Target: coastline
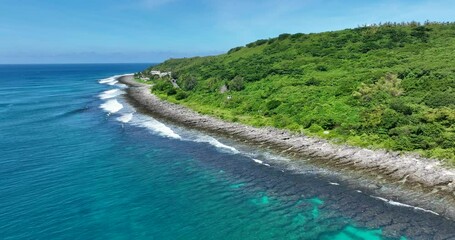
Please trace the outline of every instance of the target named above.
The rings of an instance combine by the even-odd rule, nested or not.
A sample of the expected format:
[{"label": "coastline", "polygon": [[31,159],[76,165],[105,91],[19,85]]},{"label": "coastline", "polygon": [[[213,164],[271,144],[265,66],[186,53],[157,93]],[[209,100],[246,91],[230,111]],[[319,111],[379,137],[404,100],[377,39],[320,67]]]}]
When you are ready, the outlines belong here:
[{"label": "coastline", "polygon": [[[229,122],[205,115],[200,114],[186,107],[161,100],[150,92],[150,86],[135,81],[131,75],[117,77],[120,82],[129,86],[127,90],[128,97],[137,102],[140,107],[158,117],[187,127],[219,134],[254,145],[275,150],[287,155],[295,157],[308,157],[319,164],[336,169],[348,169],[403,185],[412,188],[418,188],[425,196],[431,195],[434,199],[445,198],[438,206],[432,206],[435,211],[455,220],[455,208],[442,203],[446,201],[453,202],[455,194],[455,170],[444,167],[441,162],[431,159],[427,159],[416,156],[378,150],[372,150],[343,145],[336,145],[323,140],[295,134],[286,131],[273,128],[257,128],[237,123]],[[426,206],[433,205],[432,201],[430,202],[422,200]]]}]

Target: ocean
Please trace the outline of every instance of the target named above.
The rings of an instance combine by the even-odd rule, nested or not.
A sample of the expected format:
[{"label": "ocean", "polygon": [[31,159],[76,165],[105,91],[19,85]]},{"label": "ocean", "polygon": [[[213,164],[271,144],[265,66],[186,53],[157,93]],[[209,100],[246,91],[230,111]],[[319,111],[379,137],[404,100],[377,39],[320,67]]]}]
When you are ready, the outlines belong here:
[{"label": "ocean", "polygon": [[117,82],[113,76],[142,70],[150,64],[70,64],[66,65],[0,65],[0,239],[455,239],[455,223],[434,213],[388,201],[347,185],[322,169],[303,164],[296,168],[291,160],[267,151],[243,145],[223,137],[200,132],[154,118],[134,108],[125,95],[125,86]]}]

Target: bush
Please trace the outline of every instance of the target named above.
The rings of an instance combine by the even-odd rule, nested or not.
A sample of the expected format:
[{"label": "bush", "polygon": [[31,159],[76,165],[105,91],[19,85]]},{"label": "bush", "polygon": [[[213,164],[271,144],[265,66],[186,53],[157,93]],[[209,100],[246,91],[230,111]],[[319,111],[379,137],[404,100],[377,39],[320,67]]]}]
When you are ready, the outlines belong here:
[{"label": "bush", "polygon": [[281,34],[278,36],[279,41],[280,40],[283,40],[288,38],[292,35],[291,34],[285,33]]},{"label": "bush", "polygon": [[321,132],[325,130],[320,126],[316,124],[312,124],[308,129],[310,132],[315,133]]},{"label": "bush", "polygon": [[281,101],[277,100],[272,100],[268,102],[267,102],[266,106],[268,110],[272,110],[276,108],[281,105]]},{"label": "bush", "polygon": [[228,85],[230,91],[231,90],[236,91],[240,91],[244,89],[245,88],[244,83],[244,81],[242,77],[238,76],[235,77],[230,81]]},{"label": "bush", "polygon": [[403,88],[401,88],[401,80],[394,74],[386,74],[386,75],[373,84],[369,84],[361,83],[357,91],[353,92],[353,97],[359,98],[364,102],[371,104],[374,102],[383,102],[387,99],[389,99],[393,97],[397,97],[403,94],[404,92]]},{"label": "bush", "polygon": [[280,115],[275,115],[272,117],[273,125],[274,127],[279,128],[283,128],[292,123],[292,120],[287,117],[288,116]]},{"label": "bush", "polygon": [[174,95],[178,92],[173,88],[172,89],[168,89],[166,93],[167,93],[168,96],[173,95]]},{"label": "bush", "polygon": [[259,46],[267,43],[269,41],[265,39],[261,39],[259,40],[258,40],[255,42],[253,43],[257,46]]},{"label": "bush", "polygon": [[246,47],[249,48],[255,47],[257,45],[253,42],[251,43],[246,44]]},{"label": "bush", "polygon": [[181,100],[184,99],[188,97],[188,94],[187,93],[183,91],[179,91],[175,96],[176,101],[177,100]]},{"label": "bush", "polygon": [[181,86],[184,90],[188,91],[192,90],[197,86],[197,82],[195,78],[192,76],[190,77],[185,77],[181,82],[182,86]]},{"label": "bush", "polygon": [[330,130],[334,129],[337,125],[337,124],[334,119],[330,118],[326,118],[318,120],[318,122],[321,126],[322,127],[326,130]]},{"label": "bush", "polygon": [[277,38],[271,38],[269,39],[268,40],[268,44],[272,44],[272,43],[276,42]]},{"label": "bush", "polygon": [[328,70],[326,66],[320,65],[316,67],[316,70],[321,71],[327,71]]},{"label": "bush", "polygon": [[428,96],[425,99],[425,104],[431,107],[441,107],[446,106],[455,105],[455,92],[450,91],[446,91],[444,92],[430,92]]},{"label": "bush", "polygon": [[419,27],[414,28],[412,32],[411,31],[411,36],[417,38],[423,42],[427,42],[429,38],[429,34],[426,32],[430,32],[428,31],[432,30],[424,26],[417,26]]},{"label": "bush", "polygon": [[407,105],[401,100],[395,100],[390,104],[390,108],[396,111],[397,112],[401,113],[405,115],[412,115],[413,111],[411,107]]},{"label": "bush", "polygon": [[160,80],[153,86],[153,90],[156,90],[164,92],[169,90],[172,89],[173,89],[173,87],[172,83],[166,80]]},{"label": "bush", "polygon": [[395,111],[391,109],[386,109],[383,113],[381,117],[381,127],[382,127],[388,130],[393,128],[397,127],[400,121],[400,114]]},{"label": "bush", "polygon": [[321,82],[319,82],[321,81],[315,78],[311,78],[305,82],[305,85],[308,86],[319,86]]},{"label": "bush", "polygon": [[292,35],[289,37],[293,40],[299,39],[300,38],[304,38],[305,36],[305,34],[301,33],[297,33]]},{"label": "bush", "polygon": [[245,47],[241,46],[240,47],[236,47],[229,50],[228,53],[229,54],[236,52],[242,49],[243,48]]}]

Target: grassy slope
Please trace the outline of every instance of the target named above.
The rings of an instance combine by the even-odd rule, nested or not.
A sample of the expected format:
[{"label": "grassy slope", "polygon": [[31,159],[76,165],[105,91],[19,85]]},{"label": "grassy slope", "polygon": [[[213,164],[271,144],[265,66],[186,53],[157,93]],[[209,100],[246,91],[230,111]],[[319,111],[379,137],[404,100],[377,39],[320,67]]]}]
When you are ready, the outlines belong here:
[{"label": "grassy slope", "polygon": [[[172,91],[169,83],[162,79],[156,81],[155,93],[168,100],[181,103],[203,113],[256,126],[273,126],[331,139],[335,142],[346,142],[353,145],[372,148],[383,148],[401,151],[416,151],[426,156],[455,161],[455,24],[442,24],[432,23],[421,26],[414,24],[391,24],[315,34],[283,34],[276,38],[254,42],[244,47],[232,49],[228,53],[216,56],[168,60],[143,72],[144,76],[152,69],[172,71],[183,90]],[[226,84],[231,91],[220,93],[219,88]]]}]

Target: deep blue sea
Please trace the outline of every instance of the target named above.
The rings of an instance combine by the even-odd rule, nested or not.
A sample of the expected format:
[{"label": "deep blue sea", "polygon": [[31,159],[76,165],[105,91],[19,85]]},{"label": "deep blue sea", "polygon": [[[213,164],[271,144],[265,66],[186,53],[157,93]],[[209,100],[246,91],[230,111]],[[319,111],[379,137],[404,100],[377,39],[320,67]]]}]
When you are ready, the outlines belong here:
[{"label": "deep blue sea", "polygon": [[146,68],[149,64],[94,64],[90,65],[0,65],[0,239],[455,239],[455,224],[435,214],[388,203],[344,184],[314,168],[296,170],[292,165],[292,161],[261,150],[251,148],[221,137],[199,132],[155,119],[133,108],[124,95],[125,87],[115,81],[114,75],[136,72]]}]

